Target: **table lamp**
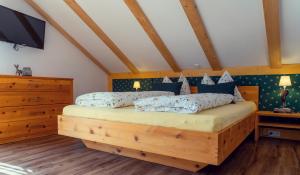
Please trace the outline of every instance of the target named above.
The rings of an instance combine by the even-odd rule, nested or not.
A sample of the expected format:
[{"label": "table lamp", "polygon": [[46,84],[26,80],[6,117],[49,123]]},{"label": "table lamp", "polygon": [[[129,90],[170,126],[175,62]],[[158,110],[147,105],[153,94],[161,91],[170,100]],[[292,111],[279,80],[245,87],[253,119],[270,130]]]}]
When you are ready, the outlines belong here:
[{"label": "table lamp", "polygon": [[290,76],[281,76],[279,84],[279,86],[283,86],[283,89],[281,91],[281,95],[282,107],[280,108],[276,108],[275,107],[274,112],[281,112],[285,113],[288,112],[288,113],[293,111],[291,109],[286,107],[286,99],[289,93],[289,92],[286,88],[287,86],[291,86],[292,85],[291,81]]},{"label": "table lamp", "polygon": [[137,92],[138,90],[139,89],[141,88],[140,82],[138,81],[134,81],[133,88],[136,89]]}]

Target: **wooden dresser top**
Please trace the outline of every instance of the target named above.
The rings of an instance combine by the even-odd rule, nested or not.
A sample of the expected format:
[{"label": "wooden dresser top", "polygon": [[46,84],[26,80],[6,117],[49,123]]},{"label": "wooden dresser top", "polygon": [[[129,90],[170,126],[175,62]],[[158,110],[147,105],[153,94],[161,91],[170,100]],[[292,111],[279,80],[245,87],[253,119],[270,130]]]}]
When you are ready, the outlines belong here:
[{"label": "wooden dresser top", "polygon": [[46,77],[30,76],[24,76],[8,75],[0,75],[0,78],[12,78],[27,79],[43,79],[48,80],[46,79],[56,80],[54,79],[61,80],[73,80],[73,78],[67,78],[51,77]]}]

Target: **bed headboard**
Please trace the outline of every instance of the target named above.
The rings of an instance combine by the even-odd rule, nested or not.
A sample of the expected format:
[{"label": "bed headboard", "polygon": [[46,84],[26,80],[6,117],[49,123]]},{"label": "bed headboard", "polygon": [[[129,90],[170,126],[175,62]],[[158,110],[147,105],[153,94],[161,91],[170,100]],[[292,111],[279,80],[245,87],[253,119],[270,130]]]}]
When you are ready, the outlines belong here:
[{"label": "bed headboard", "polygon": [[[248,101],[252,101],[256,103],[258,106],[259,102],[259,86],[238,86],[238,88],[243,98]],[[198,90],[197,86],[191,86],[191,93],[197,93],[198,91]]]}]

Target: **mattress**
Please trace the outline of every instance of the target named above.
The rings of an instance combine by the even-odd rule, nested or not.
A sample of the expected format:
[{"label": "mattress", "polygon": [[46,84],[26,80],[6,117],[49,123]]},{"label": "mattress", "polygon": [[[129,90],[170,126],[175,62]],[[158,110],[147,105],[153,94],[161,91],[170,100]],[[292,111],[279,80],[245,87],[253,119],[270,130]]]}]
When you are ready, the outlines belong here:
[{"label": "mattress", "polygon": [[112,121],[125,122],[130,123],[152,125],[156,126],[171,127],[181,129],[197,131],[208,132],[217,132],[225,128],[231,124],[236,122],[246,117],[255,111],[256,111],[256,106],[254,102],[247,101],[243,102],[239,102],[235,104],[230,104],[207,110],[194,114],[171,113],[165,112],[136,112],[133,106],[129,107],[121,108],[114,108],[86,107],[76,105],[72,105],[66,106],[63,110],[63,115],[76,117],[98,119]]}]

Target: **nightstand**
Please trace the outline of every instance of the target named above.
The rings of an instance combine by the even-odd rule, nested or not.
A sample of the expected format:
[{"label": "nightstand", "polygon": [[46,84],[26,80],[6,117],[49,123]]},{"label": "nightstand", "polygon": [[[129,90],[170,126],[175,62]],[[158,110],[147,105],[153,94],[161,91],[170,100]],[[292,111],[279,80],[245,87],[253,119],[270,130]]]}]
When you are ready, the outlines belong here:
[{"label": "nightstand", "polygon": [[[267,130],[268,136],[274,137],[277,138],[296,139],[296,140],[300,139],[299,132],[300,134],[300,113],[275,113],[271,111],[258,111],[255,126],[256,124],[255,131],[255,140],[258,141],[259,137],[266,131],[262,130],[267,128],[270,130]],[[281,138],[281,132],[284,133]]]}]

